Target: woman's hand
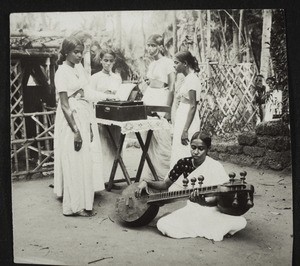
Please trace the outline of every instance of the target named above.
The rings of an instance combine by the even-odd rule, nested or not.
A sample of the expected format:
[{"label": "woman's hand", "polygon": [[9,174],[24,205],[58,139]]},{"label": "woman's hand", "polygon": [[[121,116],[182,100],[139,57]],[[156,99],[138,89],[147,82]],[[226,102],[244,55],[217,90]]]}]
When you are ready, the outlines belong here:
[{"label": "woman's hand", "polygon": [[90,142],[94,142],[93,141],[94,136],[92,128],[92,124],[90,124]]},{"label": "woman's hand", "polygon": [[141,194],[144,189],[148,195],[149,194],[148,187],[148,185],[146,181],[142,181],[138,186],[137,190],[135,191],[135,195],[137,198],[141,197]]},{"label": "woman's hand", "polygon": [[182,145],[186,145],[184,146],[188,145],[189,141],[188,136],[188,131],[187,130],[183,130],[181,137],[181,141]]},{"label": "woman's hand", "polygon": [[202,196],[199,189],[195,189],[191,194],[189,200],[190,198],[190,201],[197,203],[203,206],[216,206],[217,204],[217,197],[211,196],[213,197],[205,197],[203,194]]},{"label": "woman's hand", "polygon": [[168,122],[171,122],[171,116],[170,112],[166,112],[166,115],[165,113],[164,117]]},{"label": "woman's hand", "polygon": [[107,90],[103,92],[106,94],[115,94],[115,92],[111,90]]},{"label": "woman's hand", "polygon": [[199,189],[195,189],[191,194],[189,198],[191,202],[194,202],[199,204],[203,206],[207,205],[206,203],[205,196],[200,194],[200,190]]},{"label": "woman's hand", "polygon": [[75,151],[79,151],[81,149],[82,145],[82,140],[81,135],[79,130],[75,132],[74,135],[74,147]]}]

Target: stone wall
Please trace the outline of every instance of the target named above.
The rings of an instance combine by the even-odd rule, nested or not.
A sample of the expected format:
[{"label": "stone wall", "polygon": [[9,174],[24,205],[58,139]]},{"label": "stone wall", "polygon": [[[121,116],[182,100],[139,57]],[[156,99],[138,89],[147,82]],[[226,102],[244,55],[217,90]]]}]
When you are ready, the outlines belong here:
[{"label": "stone wall", "polygon": [[218,143],[213,143],[209,155],[217,160],[226,161],[245,166],[253,166],[259,168],[278,170],[291,169],[291,164],[290,133],[288,125],[284,124],[280,121],[269,121],[258,124],[255,129],[255,132],[247,132],[239,134],[237,138],[237,143],[230,142]]}]

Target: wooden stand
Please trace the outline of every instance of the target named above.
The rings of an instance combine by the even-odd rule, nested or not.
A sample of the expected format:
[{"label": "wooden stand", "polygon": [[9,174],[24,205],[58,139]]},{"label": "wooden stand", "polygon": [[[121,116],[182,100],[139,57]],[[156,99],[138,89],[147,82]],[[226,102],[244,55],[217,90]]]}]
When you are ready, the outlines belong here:
[{"label": "wooden stand", "polygon": [[[137,173],[135,178],[130,178],[127,170],[121,155],[126,135],[121,133],[121,135],[119,139],[119,143],[117,145],[110,130],[110,126],[104,124],[104,126],[108,133],[112,144],[115,150],[116,150],[116,154],[112,168],[109,180],[106,184],[106,191],[111,191],[114,183],[125,182],[129,185],[133,182],[131,181],[139,182],[141,176],[145,161],[146,160],[153,175],[156,181],[158,178],[156,172],[149,156],[148,151],[151,140],[153,134],[153,130],[148,130],[146,139],[145,144],[139,132],[135,132],[135,134],[142,150],[143,151],[140,160]],[[119,163],[125,178],[120,180],[115,180],[115,176],[118,164]]]}]

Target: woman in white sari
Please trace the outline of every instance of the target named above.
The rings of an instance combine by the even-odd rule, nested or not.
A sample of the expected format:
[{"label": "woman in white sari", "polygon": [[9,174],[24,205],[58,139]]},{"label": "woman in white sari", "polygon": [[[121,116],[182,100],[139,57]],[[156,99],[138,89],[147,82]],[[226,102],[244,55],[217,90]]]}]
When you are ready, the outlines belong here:
[{"label": "woman in white sari", "polygon": [[88,217],[96,214],[93,210],[94,192],[105,188],[102,175],[101,149],[98,131],[95,126],[95,117],[90,100],[100,100],[107,96],[103,94],[94,92],[89,89],[87,76],[83,68],[76,68],[75,65],[81,62],[84,47],[82,42],[74,36],[70,36],[63,41],[59,55],[58,63],[59,67],[55,75],[55,84],[58,97],[58,103],[55,121],[54,140],[54,192],[59,197],[63,197],[63,214],[67,216],[81,216]]},{"label": "woman in white sari", "polygon": [[[146,90],[142,99],[145,105],[156,106],[165,106],[172,107],[175,81],[175,73],[174,64],[172,60],[164,55],[163,37],[158,34],[152,34],[147,41],[147,50],[149,54],[153,59],[148,68],[147,77],[149,85]],[[153,135],[150,144],[148,153],[155,169],[158,177],[161,181],[166,175],[170,167],[171,139],[171,124],[168,130],[157,130],[153,131]],[[161,112],[157,112],[155,117],[152,119],[161,119],[167,124],[171,120],[170,113]],[[141,179],[154,180],[149,168],[146,165],[145,173]]]},{"label": "woman in white sari", "polygon": [[200,99],[201,83],[199,78],[196,73],[199,72],[198,63],[196,58],[188,51],[182,51],[184,52],[179,52],[175,55],[174,60],[175,68],[177,73],[182,73],[185,77],[183,83],[180,88],[178,94],[179,105],[176,111],[175,117],[174,128],[173,140],[172,144],[171,163],[171,167],[181,158],[188,156],[190,154],[188,142],[194,132],[198,131],[200,128],[200,121],[199,116],[197,110],[197,105]]},{"label": "woman in white sari", "polygon": [[[217,197],[208,197],[204,200],[197,195],[197,190],[192,195],[186,206],[174,212],[159,219],[157,223],[157,228],[165,235],[174,238],[187,238],[202,237],[216,241],[221,241],[226,234],[232,235],[242,229],[246,226],[246,221],[244,217],[240,216],[233,216],[222,213],[217,209]],[[228,177],[221,163],[206,155],[211,145],[211,138],[207,135],[197,131],[191,138],[190,152],[192,156],[183,158],[178,161],[169,173],[169,176],[163,181],[142,181],[139,185],[139,189],[135,192],[138,198],[141,194],[142,190],[148,191],[148,187],[159,190],[166,190],[182,175],[188,178],[204,176],[203,186],[210,186],[224,183],[228,181]]]}]

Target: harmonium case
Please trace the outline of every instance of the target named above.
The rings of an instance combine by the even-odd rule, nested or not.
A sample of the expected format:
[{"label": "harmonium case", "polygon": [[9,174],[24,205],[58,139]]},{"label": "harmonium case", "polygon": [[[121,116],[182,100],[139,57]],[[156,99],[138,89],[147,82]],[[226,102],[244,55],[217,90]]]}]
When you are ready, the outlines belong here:
[{"label": "harmonium case", "polygon": [[142,101],[101,101],[96,104],[96,117],[98,118],[117,121],[125,121],[136,120],[147,119],[146,106],[144,105]]}]

